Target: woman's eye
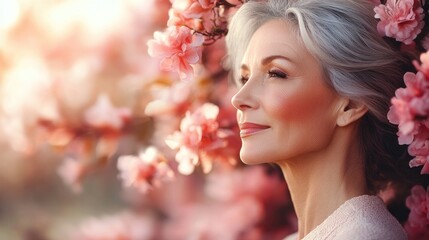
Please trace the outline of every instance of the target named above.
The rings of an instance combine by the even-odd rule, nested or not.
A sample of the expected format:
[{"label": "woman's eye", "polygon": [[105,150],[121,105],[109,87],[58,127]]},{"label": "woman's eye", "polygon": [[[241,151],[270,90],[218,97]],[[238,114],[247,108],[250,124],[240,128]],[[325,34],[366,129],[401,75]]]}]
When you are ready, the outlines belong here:
[{"label": "woman's eye", "polygon": [[272,70],[268,71],[268,73],[269,77],[282,78],[287,78],[287,74],[281,71],[277,70]]}]

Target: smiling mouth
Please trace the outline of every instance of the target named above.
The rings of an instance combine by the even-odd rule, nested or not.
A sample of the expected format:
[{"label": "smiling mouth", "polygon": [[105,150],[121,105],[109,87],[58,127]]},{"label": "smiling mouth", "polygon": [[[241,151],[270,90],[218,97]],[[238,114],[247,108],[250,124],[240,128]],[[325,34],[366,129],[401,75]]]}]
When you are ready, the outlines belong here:
[{"label": "smiling mouth", "polygon": [[250,136],[261,132],[265,130],[270,128],[269,126],[252,123],[245,122],[245,123],[240,124],[240,137],[242,138]]}]

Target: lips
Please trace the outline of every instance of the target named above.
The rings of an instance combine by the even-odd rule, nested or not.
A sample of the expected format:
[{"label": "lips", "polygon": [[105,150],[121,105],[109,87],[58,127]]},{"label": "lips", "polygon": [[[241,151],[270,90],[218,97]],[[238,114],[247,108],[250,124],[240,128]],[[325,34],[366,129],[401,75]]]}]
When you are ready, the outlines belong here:
[{"label": "lips", "polygon": [[268,127],[270,126],[257,124],[255,123],[245,122],[240,124],[239,123],[240,131],[240,135],[242,138],[245,137],[253,135],[258,133],[271,127]]}]

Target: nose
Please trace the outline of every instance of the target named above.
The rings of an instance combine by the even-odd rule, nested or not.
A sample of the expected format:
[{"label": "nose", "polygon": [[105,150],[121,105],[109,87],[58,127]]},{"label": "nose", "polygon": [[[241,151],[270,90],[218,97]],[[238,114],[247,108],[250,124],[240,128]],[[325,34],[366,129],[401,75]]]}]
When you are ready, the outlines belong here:
[{"label": "nose", "polygon": [[231,99],[232,106],[233,105],[237,110],[241,110],[242,111],[248,109],[253,109],[257,107],[258,103],[257,104],[257,99],[254,93],[253,92],[249,82],[239,89],[239,90]]}]

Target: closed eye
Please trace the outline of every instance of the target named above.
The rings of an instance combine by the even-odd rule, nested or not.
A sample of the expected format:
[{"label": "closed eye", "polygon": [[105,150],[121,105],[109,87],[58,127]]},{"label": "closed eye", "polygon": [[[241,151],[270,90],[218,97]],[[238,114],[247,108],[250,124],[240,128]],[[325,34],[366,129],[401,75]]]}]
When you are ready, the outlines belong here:
[{"label": "closed eye", "polygon": [[287,74],[281,71],[277,70],[270,70],[269,72],[268,70],[268,75],[269,77],[280,78],[287,78]]}]

